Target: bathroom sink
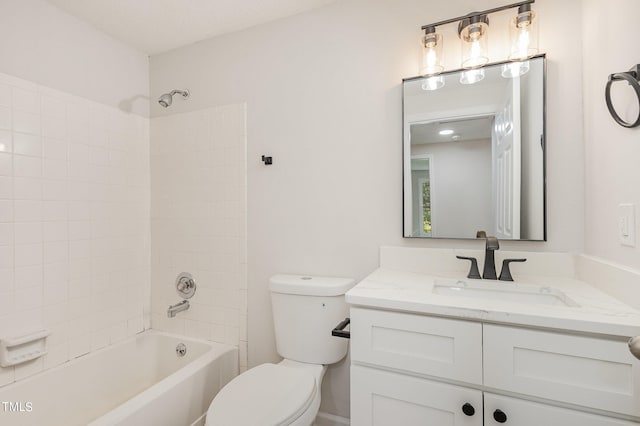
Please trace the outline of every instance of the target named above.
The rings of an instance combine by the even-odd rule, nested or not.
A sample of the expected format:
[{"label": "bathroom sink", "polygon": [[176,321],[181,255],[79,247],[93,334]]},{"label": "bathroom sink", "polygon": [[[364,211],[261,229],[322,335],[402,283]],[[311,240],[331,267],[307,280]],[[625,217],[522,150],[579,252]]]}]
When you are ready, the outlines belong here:
[{"label": "bathroom sink", "polygon": [[482,281],[474,282],[470,280],[446,279],[436,279],[432,290],[434,294],[479,299],[486,299],[537,305],[565,306],[570,307],[578,307],[579,305],[560,290],[547,286],[524,285],[511,283],[493,282]]}]

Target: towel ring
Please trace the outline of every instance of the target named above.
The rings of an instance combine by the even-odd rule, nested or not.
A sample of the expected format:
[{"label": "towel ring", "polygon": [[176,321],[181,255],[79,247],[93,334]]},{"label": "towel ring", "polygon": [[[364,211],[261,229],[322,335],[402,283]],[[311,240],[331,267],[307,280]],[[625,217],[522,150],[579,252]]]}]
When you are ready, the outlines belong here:
[{"label": "towel ring", "polygon": [[[623,127],[632,128],[640,126],[640,64],[638,64],[629,71],[627,72],[610,74],[606,86],[605,95],[607,107],[614,120]],[[612,103],[610,90],[614,81],[625,80],[633,87],[638,99],[639,109],[638,118],[632,123],[624,121],[617,113]]]}]

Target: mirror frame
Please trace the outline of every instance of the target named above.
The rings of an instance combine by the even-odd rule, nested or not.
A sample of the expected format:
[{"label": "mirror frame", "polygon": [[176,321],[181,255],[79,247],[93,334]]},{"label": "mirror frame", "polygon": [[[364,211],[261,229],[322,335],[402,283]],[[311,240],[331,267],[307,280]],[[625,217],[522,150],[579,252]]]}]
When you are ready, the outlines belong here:
[{"label": "mirror frame", "polygon": [[[548,242],[547,199],[547,59],[545,53],[533,56],[527,60],[542,58],[543,64],[543,77],[542,98],[543,106],[542,111],[543,115],[542,122],[542,135],[541,142],[543,151],[542,160],[542,174],[543,180],[542,185],[543,193],[542,195],[543,239],[522,239],[502,240],[512,242],[524,241],[533,242]],[[406,144],[405,137],[406,132],[405,125],[405,83],[429,78],[424,76],[414,76],[416,77],[403,78],[401,87],[402,91],[402,106],[401,110],[402,114],[402,237],[407,239],[434,240],[474,240],[477,238],[453,237],[434,237],[408,236],[404,235],[406,215],[405,206],[406,197],[405,178],[406,180],[405,169]],[[488,63],[481,68],[484,68],[513,63],[513,61],[503,61]],[[447,75],[459,73],[466,70],[462,68],[455,69],[443,72],[438,75]]]}]

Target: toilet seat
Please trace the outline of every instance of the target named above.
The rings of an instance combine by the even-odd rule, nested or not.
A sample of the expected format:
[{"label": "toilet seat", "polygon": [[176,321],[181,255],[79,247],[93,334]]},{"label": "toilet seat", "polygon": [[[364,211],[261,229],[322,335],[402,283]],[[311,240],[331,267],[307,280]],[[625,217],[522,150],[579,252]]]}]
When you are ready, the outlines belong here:
[{"label": "toilet seat", "polygon": [[206,426],[283,426],[291,424],[307,410],[316,396],[317,390],[316,380],[314,375],[303,369],[290,367],[280,364],[263,364],[245,372],[234,379],[223,388],[214,399],[207,412]]}]

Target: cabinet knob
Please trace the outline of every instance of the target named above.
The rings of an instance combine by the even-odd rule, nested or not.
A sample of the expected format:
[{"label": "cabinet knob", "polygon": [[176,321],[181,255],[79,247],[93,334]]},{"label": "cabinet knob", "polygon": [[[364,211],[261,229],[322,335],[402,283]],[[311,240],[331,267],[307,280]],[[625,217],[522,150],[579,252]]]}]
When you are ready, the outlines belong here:
[{"label": "cabinet knob", "polygon": [[493,414],[493,417],[496,422],[501,423],[506,423],[507,419],[507,417],[505,413],[499,409],[496,409]]},{"label": "cabinet knob", "polygon": [[462,411],[465,415],[469,416],[473,416],[475,414],[475,410],[473,406],[469,403],[465,403],[462,407]]},{"label": "cabinet knob", "polygon": [[631,352],[636,358],[640,359],[640,336],[636,336],[631,338],[628,343],[629,348]]}]

